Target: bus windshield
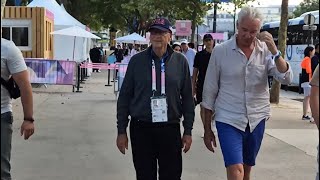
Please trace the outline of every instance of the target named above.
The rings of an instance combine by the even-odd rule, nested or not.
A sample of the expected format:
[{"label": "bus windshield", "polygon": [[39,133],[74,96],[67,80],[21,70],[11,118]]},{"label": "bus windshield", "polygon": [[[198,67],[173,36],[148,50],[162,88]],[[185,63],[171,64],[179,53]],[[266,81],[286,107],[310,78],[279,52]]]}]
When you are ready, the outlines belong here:
[{"label": "bus windshield", "polygon": [[[310,13],[314,15],[316,19],[314,24],[318,29],[312,32],[309,30],[303,30],[303,26],[305,25],[304,20],[304,16],[300,16],[300,17],[288,20],[287,39],[287,45],[284,59],[290,64],[293,71],[294,77],[293,81],[291,86],[299,86],[299,75],[301,72],[301,62],[304,57],[304,50],[307,46],[314,45],[319,43],[319,10],[315,11],[304,13],[306,15]],[[272,34],[273,37],[276,44],[278,44],[278,33],[279,29],[280,21],[265,23],[260,31],[267,31]]]}]

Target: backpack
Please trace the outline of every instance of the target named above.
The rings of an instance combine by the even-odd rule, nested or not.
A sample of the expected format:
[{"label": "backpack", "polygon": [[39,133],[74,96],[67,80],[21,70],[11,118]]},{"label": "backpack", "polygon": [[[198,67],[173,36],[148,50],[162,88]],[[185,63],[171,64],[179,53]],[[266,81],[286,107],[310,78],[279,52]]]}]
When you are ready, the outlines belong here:
[{"label": "backpack", "polygon": [[5,81],[1,76],[1,84],[7,89],[9,93],[11,98],[16,99],[20,97],[21,96],[19,87],[18,86],[14,80],[12,76],[11,76],[9,80],[7,81]]}]

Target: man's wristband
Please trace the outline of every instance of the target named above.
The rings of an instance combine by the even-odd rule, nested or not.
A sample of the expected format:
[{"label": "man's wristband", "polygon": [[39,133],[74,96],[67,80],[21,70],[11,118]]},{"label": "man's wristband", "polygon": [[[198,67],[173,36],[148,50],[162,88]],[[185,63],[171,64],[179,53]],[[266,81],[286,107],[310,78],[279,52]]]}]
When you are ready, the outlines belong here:
[{"label": "man's wristband", "polygon": [[34,121],[34,119],[32,118],[24,118],[24,121],[28,121],[33,123]]},{"label": "man's wristband", "polygon": [[278,50],[276,54],[274,55],[273,56],[275,61],[279,59],[280,58],[282,54],[281,51]]}]

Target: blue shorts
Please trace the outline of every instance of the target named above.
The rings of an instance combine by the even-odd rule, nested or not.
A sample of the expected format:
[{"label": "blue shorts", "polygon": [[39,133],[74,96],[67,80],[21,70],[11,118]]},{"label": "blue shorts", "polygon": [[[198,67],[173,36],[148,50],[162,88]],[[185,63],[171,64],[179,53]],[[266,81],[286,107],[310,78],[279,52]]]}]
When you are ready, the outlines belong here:
[{"label": "blue shorts", "polygon": [[222,150],[223,158],[224,156],[225,168],[231,165],[240,164],[244,164],[250,166],[254,166],[256,158],[260,148],[265,128],[265,120],[262,120],[254,130],[251,134],[250,132],[249,125],[244,132],[232,126],[225,123],[220,122],[216,122],[216,126],[218,134],[220,145]]}]

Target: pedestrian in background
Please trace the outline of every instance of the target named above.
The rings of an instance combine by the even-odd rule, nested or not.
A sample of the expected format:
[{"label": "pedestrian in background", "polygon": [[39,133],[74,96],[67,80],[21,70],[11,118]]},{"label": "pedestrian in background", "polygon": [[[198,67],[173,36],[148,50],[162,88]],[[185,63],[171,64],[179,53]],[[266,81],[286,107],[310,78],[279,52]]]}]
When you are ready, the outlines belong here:
[{"label": "pedestrian in background", "polygon": [[[89,53],[91,61],[93,62],[91,63],[100,63],[101,55],[101,53],[99,49],[95,44],[92,49],[91,49]],[[100,70],[98,69],[93,69],[93,72],[100,72]]]},{"label": "pedestrian in background", "polygon": [[175,52],[180,52],[181,54],[181,46],[178,44],[174,44],[173,43],[172,48]]},{"label": "pedestrian in background", "polygon": [[182,54],[186,56],[188,62],[189,68],[191,79],[192,79],[193,68],[194,60],[196,53],[197,52],[192,49],[188,47],[188,41],[186,40],[182,40],[181,43]]},{"label": "pedestrian in background", "polygon": [[[194,63],[193,67],[192,88],[193,95],[196,99],[196,104],[200,104],[202,101],[202,96],[203,86],[207,69],[211,55],[213,49],[215,45],[213,38],[210,34],[205,34],[203,38],[203,44],[204,42],[205,49],[201,51],[196,54]],[[200,110],[200,116],[203,124],[204,126],[204,119],[205,121],[204,114],[204,109],[201,105]]]},{"label": "pedestrian in background", "polygon": [[304,56],[305,56],[301,63],[302,72],[301,73],[301,87],[303,88],[304,94],[303,107],[303,111],[302,120],[308,120],[311,122],[313,122],[312,118],[309,116],[308,115],[309,106],[310,96],[310,92],[311,88],[310,84],[309,84],[312,77],[312,72],[311,59],[314,55],[315,54],[315,50],[314,47],[310,46],[309,46],[305,48],[304,52]]}]

